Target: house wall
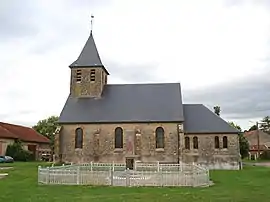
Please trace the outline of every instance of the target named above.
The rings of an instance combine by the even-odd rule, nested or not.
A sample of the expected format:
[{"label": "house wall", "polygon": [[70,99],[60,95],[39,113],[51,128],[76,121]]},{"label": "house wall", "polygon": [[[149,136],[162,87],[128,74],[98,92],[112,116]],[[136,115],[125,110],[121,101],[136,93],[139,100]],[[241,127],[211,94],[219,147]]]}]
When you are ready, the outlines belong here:
[{"label": "house wall", "polygon": [[[190,137],[190,150],[183,149],[184,156],[183,154],[183,161],[188,163],[191,162],[195,162],[211,169],[239,169],[240,155],[238,135],[236,134],[188,134],[184,135]],[[198,149],[193,149],[193,142],[192,140],[194,136],[197,136],[199,145]],[[227,136],[228,140],[228,148],[222,148],[223,144],[223,136]],[[219,136],[219,142],[220,148],[218,149],[215,148],[215,136]]]},{"label": "house wall", "polygon": [[[64,125],[61,130],[59,135],[57,136],[55,149],[58,159],[61,155],[61,160],[65,162],[81,163],[98,162],[120,162],[124,163],[126,157],[132,157],[143,162],[153,162],[157,161],[171,163],[177,163],[178,161],[182,161],[188,163],[196,162],[211,169],[239,169],[239,162],[240,160],[239,151],[238,134],[230,134],[226,135],[228,139],[228,149],[215,149],[214,140],[215,136],[219,136],[220,143],[220,147],[222,147],[222,138],[226,134],[187,134],[179,133],[179,151],[178,148],[178,132],[177,128],[178,124],[174,123],[165,123],[161,124],[157,123],[150,123],[148,124],[95,124],[73,125]],[[160,126],[163,127],[165,132],[165,144],[164,149],[156,149],[155,134],[155,129]],[[124,139],[123,149],[114,149],[114,131],[116,127],[122,127]],[[75,149],[75,129],[81,127],[84,131],[83,149]],[[133,152],[128,152],[127,145],[127,140],[130,136],[134,137],[133,141],[134,145]],[[186,150],[184,147],[184,137],[186,136],[190,137],[190,150]],[[193,144],[192,139],[194,136],[198,136],[199,149],[193,149]],[[135,134],[141,134],[138,136]]]},{"label": "house wall", "polygon": [[[28,145],[36,145],[37,150],[36,152],[36,156],[38,160],[38,150],[43,150],[50,151],[50,149],[49,144],[39,143],[26,142],[22,142],[23,149],[28,150]],[[7,146],[14,143],[14,141],[15,140],[11,139],[0,138],[0,155],[5,155],[6,153]]]},{"label": "house wall", "polygon": [[23,146],[25,150],[29,150],[29,147],[27,146],[35,146],[36,148],[35,155],[35,159],[38,160],[41,158],[42,153],[49,153],[51,152],[50,145],[45,143],[41,143],[27,142],[23,142]]},{"label": "house wall", "polygon": [[5,155],[7,146],[10,144],[11,144],[15,141],[12,139],[10,139],[0,138],[0,155]]}]

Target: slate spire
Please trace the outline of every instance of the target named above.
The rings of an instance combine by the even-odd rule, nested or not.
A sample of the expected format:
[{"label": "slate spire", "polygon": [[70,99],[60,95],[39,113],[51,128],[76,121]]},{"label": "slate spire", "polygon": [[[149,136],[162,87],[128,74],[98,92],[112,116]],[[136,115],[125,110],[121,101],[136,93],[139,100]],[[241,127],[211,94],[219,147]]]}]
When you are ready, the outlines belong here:
[{"label": "slate spire", "polygon": [[93,37],[92,31],[92,29],[89,37],[78,58],[77,60],[73,62],[70,66],[71,68],[74,67],[104,67],[102,63]]}]

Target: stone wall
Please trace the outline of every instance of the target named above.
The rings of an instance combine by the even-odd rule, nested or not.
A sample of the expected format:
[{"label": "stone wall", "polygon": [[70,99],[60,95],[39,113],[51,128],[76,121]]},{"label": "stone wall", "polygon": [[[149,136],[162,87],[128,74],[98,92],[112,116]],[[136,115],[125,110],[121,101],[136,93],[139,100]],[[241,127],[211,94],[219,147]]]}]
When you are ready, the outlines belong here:
[{"label": "stone wall", "polygon": [[[104,85],[107,81],[107,75],[103,69],[101,68],[93,68],[87,67],[89,68],[75,68],[71,70],[71,74],[70,87],[71,96],[78,97],[100,97],[103,90]],[[81,82],[77,82],[76,77],[76,72],[77,70],[81,70]],[[91,70],[95,70],[95,81],[90,81],[90,76]]]},{"label": "stone wall", "polygon": [[[143,124],[96,124],[74,125],[64,125],[61,130],[59,135],[57,136],[56,155],[61,156],[64,162],[85,163],[93,161],[94,162],[115,162],[124,163],[127,156],[143,162],[155,162],[157,161],[169,163],[177,163],[180,161],[187,163],[195,162],[211,169],[239,169],[239,163],[240,161],[238,135],[236,134],[186,134],[180,133],[178,137],[177,123],[165,123],[163,124],[155,123]],[[155,132],[156,128],[160,126],[163,127],[165,132],[165,144],[164,149],[156,149]],[[114,149],[114,131],[116,127],[122,127],[124,132],[123,135],[123,149]],[[75,131],[79,126],[84,130],[83,139],[83,149],[75,149]],[[184,146],[184,139],[186,136],[190,137],[190,148],[188,151]],[[223,136],[227,136],[228,140],[228,148],[224,149],[222,148],[222,140]],[[198,149],[193,149],[193,143],[192,138],[197,135],[199,145]],[[219,136],[220,144],[220,148],[215,150],[215,136]],[[127,143],[131,136],[132,140],[133,148],[129,151]],[[179,150],[177,149],[179,145]]]},{"label": "stone wall", "polygon": [[[238,135],[236,134],[186,134],[184,135],[190,137],[190,150],[183,149],[183,161],[187,163],[194,162],[198,163],[211,169],[239,169],[240,155]],[[192,142],[194,136],[197,136],[199,145],[198,149],[193,149],[193,140]],[[222,148],[223,142],[223,136],[227,136],[228,142],[228,148]],[[215,136],[219,136],[219,142],[220,148],[218,149],[215,148]]]},{"label": "stone wall", "polygon": [[[140,160],[144,162],[156,162],[154,161],[177,163],[178,161],[178,146],[177,123],[167,123],[161,124],[157,123],[141,124],[97,124],[75,125],[63,125],[63,126],[57,139],[59,146],[57,149],[64,162],[88,162],[92,161],[99,162],[120,162],[124,163],[126,157],[132,157],[136,160]],[[160,126],[164,128],[165,144],[164,149],[156,149],[155,130]],[[114,131],[116,127],[122,127],[123,131],[123,149],[114,149]],[[75,149],[75,131],[79,126],[84,130],[83,139],[83,149]],[[133,148],[128,151],[128,145],[126,144],[128,140],[132,142]]]}]

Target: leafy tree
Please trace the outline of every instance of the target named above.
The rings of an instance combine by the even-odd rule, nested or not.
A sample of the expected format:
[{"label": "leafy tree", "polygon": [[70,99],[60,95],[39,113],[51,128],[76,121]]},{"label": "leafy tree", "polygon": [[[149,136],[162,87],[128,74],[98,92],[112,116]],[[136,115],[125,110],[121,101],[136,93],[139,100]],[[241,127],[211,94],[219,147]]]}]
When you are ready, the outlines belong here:
[{"label": "leafy tree", "polygon": [[240,150],[241,158],[244,158],[248,156],[249,150],[249,144],[246,138],[244,137],[241,127],[233,122],[228,122],[228,123],[239,131],[239,142]]},{"label": "leafy tree", "polygon": [[252,125],[248,131],[250,131],[257,130],[257,126],[255,125],[253,125],[253,127]]},{"label": "leafy tree", "polygon": [[55,135],[55,131],[58,125],[57,122],[59,118],[58,116],[50,116],[49,118],[38,121],[38,123],[32,128],[35,130],[39,133],[43,135],[49,139],[50,139],[50,146],[53,152],[54,148],[54,143]]},{"label": "leafy tree", "polygon": [[214,113],[218,115],[219,116],[220,116],[220,112],[221,112],[220,106],[214,106],[213,109],[214,109]]},{"label": "leafy tree", "polygon": [[249,145],[248,140],[244,137],[243,133],[240,133],[239,136],[239,140],[240,150],[241,158],[243,158],[248,157],[249,151]]},{"label": "leafy tree", "polygon": [[260,126],[260,129],[265,132],[269,134],[270,134],[270,117],[268,116],[264,117],[261,121],[262,122]]},{"label": "leafy tree", "polygon": [[241,133],[242,131],[241,127],[233,122],[228,122],[229,124],[235,128]]}]

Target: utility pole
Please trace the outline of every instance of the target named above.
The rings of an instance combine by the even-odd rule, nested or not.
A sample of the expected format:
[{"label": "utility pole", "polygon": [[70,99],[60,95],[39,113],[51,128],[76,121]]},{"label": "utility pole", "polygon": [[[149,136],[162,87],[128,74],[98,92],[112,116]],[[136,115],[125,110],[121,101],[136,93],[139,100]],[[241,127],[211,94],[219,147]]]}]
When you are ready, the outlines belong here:
[{"label": "utility pole", "polygon": [[256,126],[257,130],[256,129],[257,135],[257,150],[258,154],[257,152],[257,158],[259,158],[260,154],[260,144],[259,131],[259,124],[260,123],[256,122]]}]

